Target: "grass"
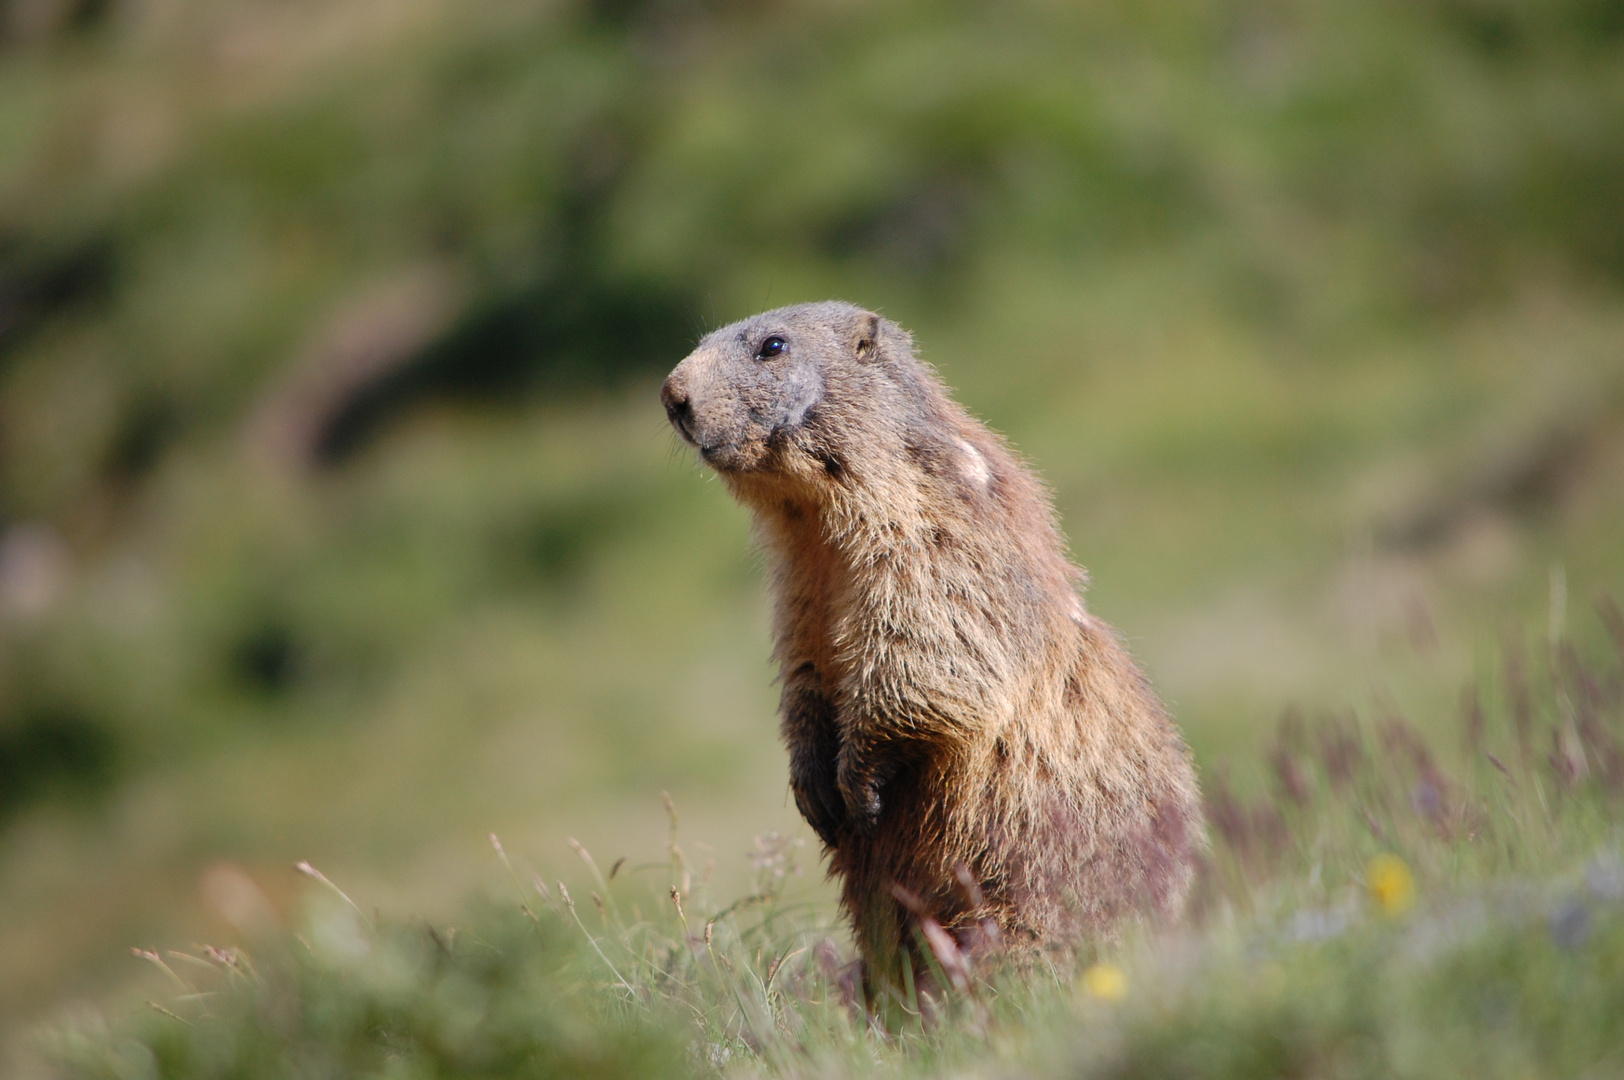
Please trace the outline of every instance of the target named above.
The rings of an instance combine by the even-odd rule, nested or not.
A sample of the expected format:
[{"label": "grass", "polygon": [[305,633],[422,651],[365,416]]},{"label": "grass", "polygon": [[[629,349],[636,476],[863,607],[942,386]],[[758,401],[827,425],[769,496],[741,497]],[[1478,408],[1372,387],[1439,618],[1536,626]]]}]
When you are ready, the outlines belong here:
[{"label": "grass", "polygon": [[1455,745],[1439,745],[1401,716],[1287,715],[1258,766],[1270,781],[1246,798],[1222,775],[1206,777],[1212,839],[1189,915],[1180,927],[1139,926],[1024,970],[970,960],[925,932],[944,990],[904,996],[884,1026],[864,1011],[854,963],[827,907],[796,902],[783,890],[806,856],[798,841],[771,833],[755,841],[752,889],[726,903],[684,852],[674,805],[664,857],[650,864],[601,866],[583,844],[571,843],[586,872],[576,889],[542,879],[490,837],[512,891],[486,900],[455,924],[371,916],[317,869],[300,864],[311,885],[298,931],[283,930],[248,878],[218,884],[244,945],[136,955],[160,970],[173,988],[125,1020],[52,1028],[38,1040],[41,1072],[54,1077],[455,1076],[907,1076],[1252,1077],[1604,1075],[1624,1062],[1624,857],[1624,613],[1605,596],[1597,602],[1606,638],[1549,640],[1533,657],[1508,646],[1496,685],[1464,689]]}]

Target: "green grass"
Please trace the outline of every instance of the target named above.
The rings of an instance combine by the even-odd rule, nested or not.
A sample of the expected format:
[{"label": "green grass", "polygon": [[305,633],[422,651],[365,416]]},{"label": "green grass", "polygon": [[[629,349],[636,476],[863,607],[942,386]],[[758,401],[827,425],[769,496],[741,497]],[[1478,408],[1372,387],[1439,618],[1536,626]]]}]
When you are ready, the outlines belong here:
[{"label": "green grass", "polygon": [[674,805],[662,858],[603,866],[572,840],[586,871],[575,887],[545,880],[491,838],[508,885],[452,923],[371,916],[315,868],[297,931],[275,926],[275,909],[241,871],[228,871],[211,886],[244,945],[137,954],[173,984],[132,1016],[52,1028],[36,1038],[38,1068],[56,1077],[447,1076],[1046,1076],[1119,1077],[1564,1076],[1606,1074],[1624,1063],[1624,836],[1624,612],[1605,598],[1599,608],[1608,636],[1548,640],[1536,658],[1507,654],[1496,686],[1467,686],[1454,745],[1437,745],[1402,717],[1288,716],[1261,763],[1272,783],[1245,799],[1220,775],[1206,780],[1212,837],[1188,917],[1180,926],[1140,926],[1022,969],[930,944],[941,990],[901,994],[878,1021],[863,1007],[859,976],[827,908],[785,892],[808,855],[792,837],[759,836],[749,859],[754,886],[729,900],[686,855]]}]

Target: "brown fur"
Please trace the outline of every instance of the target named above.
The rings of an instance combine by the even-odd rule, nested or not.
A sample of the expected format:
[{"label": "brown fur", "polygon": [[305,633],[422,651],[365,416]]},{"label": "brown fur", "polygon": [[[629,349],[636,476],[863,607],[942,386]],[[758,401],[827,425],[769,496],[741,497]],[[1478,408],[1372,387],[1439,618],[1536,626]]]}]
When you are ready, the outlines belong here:
[{"label": "brown fur", "polygon": [[[908,952],[910,912],[927,914],[971,944],[993,919],[1004,942],[1022,948],[1067,945],[1135,911],[1170,917],[1182,907],[1202,829],[1196,784],[1186,746],[1113,630],[1086,612],[1077,591],[1084,574],[1069,563],[1046,491],[999,438],[952,401],[900,327],[851,305],[824,302],[767,312],[709,334],[669,377],[661,394],[673,423],[753,513],[772,568],[782,721],[796,804],[825,842],[870,973]],[[781,339],[783,351],[764,356],[763,342]]]}]

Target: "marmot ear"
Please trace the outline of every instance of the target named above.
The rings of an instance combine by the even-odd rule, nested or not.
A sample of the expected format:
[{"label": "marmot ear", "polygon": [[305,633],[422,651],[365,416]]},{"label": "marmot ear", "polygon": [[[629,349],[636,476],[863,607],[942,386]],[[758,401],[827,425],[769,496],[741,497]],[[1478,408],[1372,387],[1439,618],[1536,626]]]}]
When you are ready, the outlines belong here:
[{"label": "marmot ear", "polygon": [[865,312],[858,317],[854,338],[854,351],[857,358],[862,361],[874,360],[878,354],[878,341],[882,319],[877,314]]}]

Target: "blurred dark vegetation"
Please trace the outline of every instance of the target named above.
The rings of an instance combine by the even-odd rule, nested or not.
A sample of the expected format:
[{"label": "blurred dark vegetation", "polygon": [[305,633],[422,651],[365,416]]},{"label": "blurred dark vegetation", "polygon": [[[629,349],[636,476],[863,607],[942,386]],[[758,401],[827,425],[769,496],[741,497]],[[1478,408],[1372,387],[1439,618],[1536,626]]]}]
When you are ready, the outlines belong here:
[{"label": "blurred dark vegetation", "polygon": [[[1624,8],[1604,0],[1217,0],[1176,6],[659,0],[458,5],[436,0],[0,0],[0,830],[40,805],[102,807],[122,785],[189,765],[247,793],[225,756],[255,756],[281,799],[268,745],[383,724],[332,759],[400,773],[399,791],[354,798],[422,800],[424,819],[486,781],[427,727],[468,739],[531,708],[600,749],[543,750],[581,773],[560,801],[692,782],[734,793],[772,740],[758,594],[740,519],[701,475],[673,466],[651,389],[705,328],[769,305],[836,294],[880,306],[913,328],[971,405],[1014,434],[1050,476],[1105,603],[1212,601],[1215,582],[1274,574],[1289,587],[1337,562],[1356,531],[1390,562],[1473,548],[1486,520],[1549,541],[1535,548],[1615,573],[1624,421]],[[278,860],[304,818],[177,830],[176,867],[239,845]],[[691,666],[745,642],[738,695],[700,693],[712,731],[685,726],[672,695]],[[184,813],[236,822],[226,796],[188,788]],[[1203,754],[1202,699],[1190,689],[1182,714]],[[435,825],[408,815],[390,838],[406,846]],[[345,851],[377,846],[390,825],[367,825]]]}]

